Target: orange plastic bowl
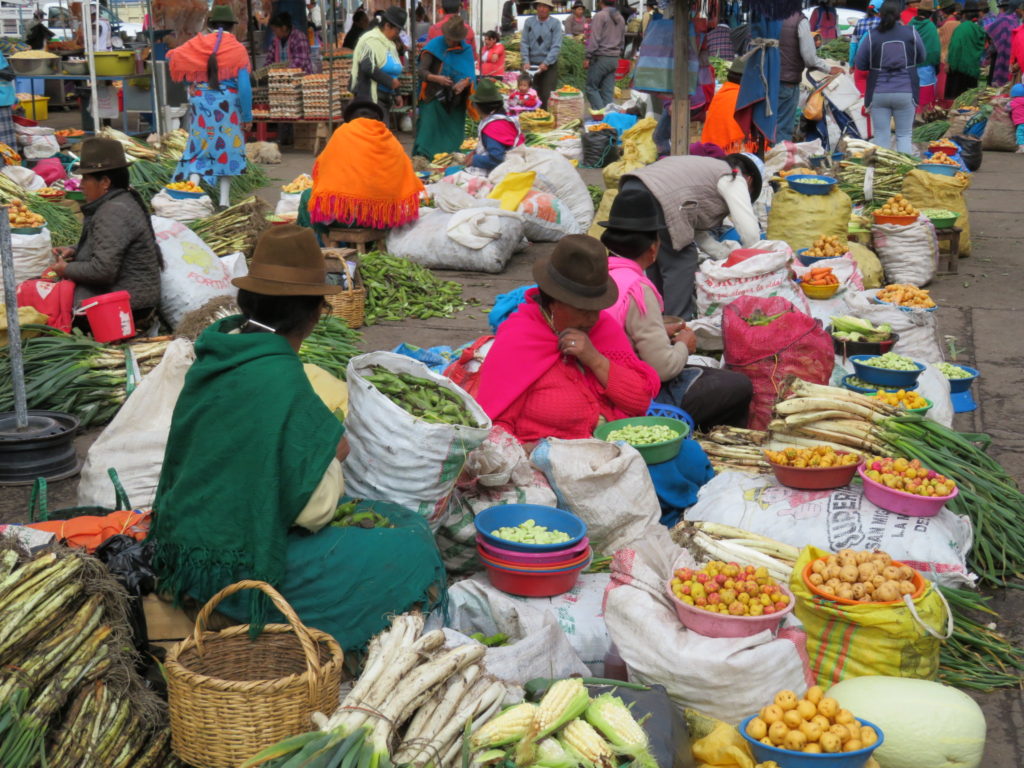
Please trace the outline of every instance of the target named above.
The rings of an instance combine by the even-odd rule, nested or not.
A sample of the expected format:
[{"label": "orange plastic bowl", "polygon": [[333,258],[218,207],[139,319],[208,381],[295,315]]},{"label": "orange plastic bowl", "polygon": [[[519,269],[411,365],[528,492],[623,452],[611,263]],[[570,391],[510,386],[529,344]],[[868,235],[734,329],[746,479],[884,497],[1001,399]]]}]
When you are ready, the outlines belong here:
[{"label": "orange plastic bowl", "polygon": [[918,217],[906,215],[900,216],[895,216],[883,215],[876,212],[873,213],[874,219],[877,224],[883,224],[906,225],[912,224],[917,221]]},{"label": "orange plastic bowl", "polygon": [[[832,602],[845,605],[894,605],[903,603],[902,599],[894,601],[878,601],[862,602],[838,597],[811,583],[809,579],[813,564],[819,560],[823,560],[827,558],[818,558],[807,563],[803,570],[802,575],[805,586],[813,593]],[[910,598],[917,599],[922,595],[926,586],[926,582],[924,578],[916,569],[912,569],[914,574],[912,580],[916,589]],[[891,561],[893,566],[900,567],[906,564],[896,561]]]},{"label": "orange plastic bowl", "polygon": [[[828,490],[843,487],[850,484],[859,467],[863,464],[863,457],[857,464],[845,465],[834,467],[808,467],[804,468],[784,466],[771,461],[766,456],[779,483],[788,487],[804,490]],[[836,455],[847,455],[854,452],[836,451]]]}]

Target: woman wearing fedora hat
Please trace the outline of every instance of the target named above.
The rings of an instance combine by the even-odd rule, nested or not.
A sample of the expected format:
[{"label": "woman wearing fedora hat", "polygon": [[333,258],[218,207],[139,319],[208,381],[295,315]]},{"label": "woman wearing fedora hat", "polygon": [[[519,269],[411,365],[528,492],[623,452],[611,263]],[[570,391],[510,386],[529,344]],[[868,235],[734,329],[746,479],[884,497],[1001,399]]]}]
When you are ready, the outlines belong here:
[{"label": "woman wearing fedora hat", "polygon": [[175,171],[174,180],[191,180],[197,184],[201,179],[210,184],[219,183],[219,204],[224,207],[230,204],[230,178],[241,174],[246,169],[245,132],[252,120],[252,101],[248,52],[231,32],[236,22],[232,9],[226,5],[213,6],[209,17],[210,33],[198,35],[168,53],[171,76],[175,81],[188,83],[189,102],[192,115],[188,143]]},{"label": "woman wearing fedora hat", "polygon": [[80,162],[75,171],[82,175],[82,190],[86,202],[80,207],[84,218],[81,236],[77,245],[53,248],[55,262],[48,268],[60,277],[75,282],[74,301],[76,307],[93,296],[124,290],[128,292],[136,329],[145,332],[153,322],[160,305],[163,259],[154,235],[149,213],[143,200],[130,186],[128,163],[122,146],[117,140],[95,137],[81,142]]},{"label": "woman wearing fedora hat", "polygon": [[536,260],[532,271],[539,288],[528,290],[523,303],[501,326],[480,371],[478,401],[494,422],[521,441],[529,444],[546,437],[577,439],[590,437],[601,419],[609,420],[644,415],[661,385],[653,368],[638,359],[621,326],[601,312],[614,304],[619,291],[608,273],[608,257],[600,241],[585,235],[563,236],[549,256]]},{"label": "woman wearing fedora hat", "polygon": [[473,49],[466,43],[468,28],[459,16],[453,14],[442,26],[442,35],[429,40],[421,53],[419,74],[422,85],[419,117],[412,154],[430,158],[437,154],[456,151],[465,137],[465,121],[468,99],[475,81],[475,57]]},{"label": "woman wearing fedora hat", "polygon": [[472,98],[480,117],[478,129],[478,141],[470,162],[471,167],[479,168],[489,172],[505,161],[506,154],[509,149],[523,144],[525,139],[517,118],[505,114],[504,99],[495,82],[485,78],[480,80]]},{"label": "woman wearing fedora hat", "polygon": [[751,380],[741,373],[703,366],[688,365],[689,357],[696,349],[696,336],[683,321],[663,322],[664,300],[644,271],[657,261],[660,246],[658,232],[664,228],[664,220],[649,191],[635,188],[622,191],[613,201],[608,220],[598,223],[605,228],[600,241],[609,249],[609,274],[618,287],[618,301],[603,312],[625,329],[639,358],[656,371],[662,384],[655,401],[681,408],[689,413],[699,429],[706,430],[721,424],[745,427],[749,405],[753,392]]},{"label": "woman wearing fedora hat", "polygon": [[[443,595],[443,566],[426,523],[410,513],[393,518],[396,527],[353,541],[353,530],[329,527],[343,491],[341,463],[349,453],[343,425],[314,392],[296,352],[319,320],[326,296],[341,291],[340,286],[327,285],[323,256],[311,230],[288,225],[267,230],[258,239],[248,276],[235,279],[241,315],[224,318],[205,330],[195,344],[195,356],[174,409],[149,536],[155,547],[153,561],[163,587],[175,595],[205,601],[223,587],[243,579],[262,579],[278,589],[307,624],[334,635],[346,649],[360,646],[386,624],[386,615],[406,610],[416,603],[432,604],[427,591],[439,584]],[[264,600],[234,600],[218,608],[233,618],[258,624],[274,619]],[[401,570],[381,550],[401,551]]]}]

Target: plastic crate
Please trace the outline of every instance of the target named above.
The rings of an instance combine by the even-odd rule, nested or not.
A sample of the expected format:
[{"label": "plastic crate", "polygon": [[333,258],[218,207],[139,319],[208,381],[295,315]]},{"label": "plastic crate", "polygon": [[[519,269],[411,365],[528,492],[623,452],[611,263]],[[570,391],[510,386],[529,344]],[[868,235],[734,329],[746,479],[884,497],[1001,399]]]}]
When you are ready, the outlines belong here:
[{"label": "plastic crate", "polygon": [[48,119],[48,107],[49,97],[43,96],[36,96],[32,99],[22,100],[20,103],[25,113],[25,116],[34,121],[43,121]]},{"label": "plastic crate", "polygon": [[653,401],[646,414],[648,416],[654,416],[672,418],[685,422],[689,427],[686,437],[686,439],[692,439],[695,431],[695,423],[691,416],[683,410],[674,406],[655,402]]}]

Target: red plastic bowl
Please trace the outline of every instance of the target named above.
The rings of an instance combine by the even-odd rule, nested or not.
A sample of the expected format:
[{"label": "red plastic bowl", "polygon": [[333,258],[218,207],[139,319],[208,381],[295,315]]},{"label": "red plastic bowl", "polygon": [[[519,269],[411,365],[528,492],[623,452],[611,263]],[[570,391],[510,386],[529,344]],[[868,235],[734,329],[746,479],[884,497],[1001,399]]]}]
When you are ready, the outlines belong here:
[{"label": "red plastic bowl", "polygon": [[959,147],[951,147],[943,145],[929,145],[928,150],[934,152],[940,152],[949,156],[954,156],[959,151]]},{"label": "red plastic bowl", "polygon": [[858,466],[858,473],[863,481],[865,497],[881,509],[898,514],[917,517],[930,517],[938,515],[946,503],[956,497],[959,492],[959,488],[954,488],[953,492],[945,496],[920,496],[896,489],[892,489],[869,478],[864,471],[862,466]]},{"label": "red plastic bowl", "polygon": [[563,558],[558,562],[539,564],[526,564],[493,557],[484,552],[478,547],[478,556],[485,564],[489,564],[506,569],[527,572],[550,572],[574,568],[590,559],[592,553],[589,546],[582,554],[570,557]]},{"label": "red plastic bowl", "polygon": [[483,561],[491,584],[496,588],[509,594],[527,597],[551,597],[563,594],[571,590],[576,584],[580,574],[590,561],[589,560],[574,569],[553,573],[527,573],[508,570],[491,564],[485,558]]},{"label": "red plastic bowl", "polygon": [[526,565],[543,565],[559,563],[574,559],[589,550],[589,538],[585,536],[581,541],[562,550],[539,552],[524,552],[498,547],[491,544],[478,534],[476,538],[477,546],[481,553],[495,560]]},{"label": "red plastic bowl", "polygon": [[784,610],[769,615],[757,616],[735,616],[709,612],[680,601],[672,591],[671,578],[667,583],[667,592],[679,619],[684,626],[693,631],[705,636],[717,638],[734,638],[749,637],[765,630],[775,631],[786,616],[794,610],[795,598],[786,585],[779,584],[780,588],[789,598],[789,602]]},{"label": "red plastic bowl", "polygon": [[[814,467],[800,468],[783,466],[769,460],[776,478],[780,484],[792,488],[806,490],[823,490],[839,488],[847,485],[851,482],[859,467],[863,465],[863,456],[857,464],[835,467]],[[836,451],[836,455],[846,455],[853,452]]]}]

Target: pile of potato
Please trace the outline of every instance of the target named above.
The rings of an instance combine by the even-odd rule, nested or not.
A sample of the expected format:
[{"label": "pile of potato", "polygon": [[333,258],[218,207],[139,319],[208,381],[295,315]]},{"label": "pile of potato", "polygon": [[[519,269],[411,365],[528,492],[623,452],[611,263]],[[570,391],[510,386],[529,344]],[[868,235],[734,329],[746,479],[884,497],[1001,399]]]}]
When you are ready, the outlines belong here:
[{"label": "pile of potato", "polygon": [[8,212],[10,225],[13,228],[33,228],[45,226],[46,222],[42,216],[29,210],[21,200],[17,198],[13,198],[9,204]]},{"label": "pile of potato", "polygon": [[818,238],[807,251],[806,255],[810,257],[821,258],[842,257],[848,250],[848,243],[834,236],[826,235],[821,235]]},{"label": "pile of potato", "polygon": [[836,700],[827,696],[821,686],[813,686],[806,691],[803,699],[798,699],[794,691],[784,690],[777,693],[772,704],[762,708],[747,725],[746,732],[748,736],[769,745],[790,751],[817,754],[851,752],[870,747],[878,742],[878,734],[875,729],[857,720],[851,712],[841,708]]},{"label": "pile of potato", "polygon": [[838,553],[813,561],[807,578],[811,585],[826,593],[845,600],[860,602],[890,602],[899,600],[906,594],[913,595],[917,589],[914,579],[914,570],[909,566],[895,563],[889,554],[882,551],[856,551],[843,548]]},{"label": "pile of potato", "polygon": [[887,201],[876,213],[885,216],[919,216],[919,210],[914,207],[902,194],[896,194]]}]

